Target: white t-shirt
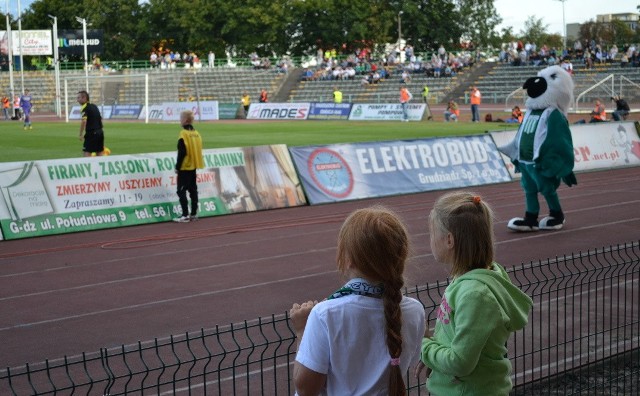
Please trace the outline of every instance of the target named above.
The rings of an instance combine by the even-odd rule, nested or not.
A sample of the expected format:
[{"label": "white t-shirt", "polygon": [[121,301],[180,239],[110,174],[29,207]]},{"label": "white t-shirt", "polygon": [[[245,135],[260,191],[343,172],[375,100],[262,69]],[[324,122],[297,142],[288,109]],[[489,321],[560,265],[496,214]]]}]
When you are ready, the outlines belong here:
[{"label": "white t-shirt", "polygon": [[[341,298],[323,301],[313,308],[308,319],[296,359],[300,363],[309,369],[327,375],[326,395],[387,395],[390,364],[390,356],[385,342],[386,337],[382,299],[358,295],[349,295]],[[419,361],[421,343],[425,329],[425,315],[423,305],[417,300],[404,296],[401,302],[403,349],[400,359],[400,368],[403,374]]]}]

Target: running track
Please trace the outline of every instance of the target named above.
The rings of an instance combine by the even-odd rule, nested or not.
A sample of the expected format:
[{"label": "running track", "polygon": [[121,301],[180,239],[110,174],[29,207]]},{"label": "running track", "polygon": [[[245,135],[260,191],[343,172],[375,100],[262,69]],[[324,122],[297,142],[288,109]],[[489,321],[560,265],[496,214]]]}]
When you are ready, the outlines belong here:
[{"label": "running track", "polygon": [[[442,191],[379,199],[206,218],[190,224],[167,223],[21,240],[0,242],[0,369],[96,351],[100,348],[148,340],[285,312],[293,302],[323,298],[340,285],[334,261],[337,232],[346,215],[356,208],[381,203],[397,211],[406,222],[413,239],[413,254],[407,273],[407,285],[422,285],[446,277],[448,270],[434,261],[429,249],[426,218],[433,203]],[[568,222],[562,231],[525,234],[511,233],[505,225],[511,217],[523,215],[523,195],[518,182],[473,188],[494,206],[496,213],[497,261],[508,266],[640,239],[640,169],[636,168],[578,174],[579,185],[571,188],[564,186],[559,190]]]}]

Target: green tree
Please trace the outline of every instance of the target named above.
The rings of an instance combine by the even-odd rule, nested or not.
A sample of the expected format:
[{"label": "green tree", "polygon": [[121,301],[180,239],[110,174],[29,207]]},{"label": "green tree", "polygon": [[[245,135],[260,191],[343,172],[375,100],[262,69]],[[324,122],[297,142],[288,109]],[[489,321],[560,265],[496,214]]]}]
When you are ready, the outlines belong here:
[{"label": "green tree", "polygon": [[292,16],[287,29],[291,38],[291,51],[295,54],[314,54],[318,48],[327,49],[346,50],[361,46],[370,46],[374,43],[386,43],[397,40],[397,18],[398,10],[392,8],[389,2],[376,0],[355,0],[348,2],[337,0],[292,0],[289,11]]},{"label": "green tree", "polygon": [[463,32],[463,27],[461,23],[461,17],[453,1],[449,0],[420,0],[404,3],[402,19],[403,19],[403,36],[409,39],[409,43],[413,45],[419,51],[435,50],[441,45],[450,50],[458,48],[460,44],[460,37]]},{"label": "green tree", "polygon": [[49,15],[56,16],[59,29],[81,29],[81,24],[75,19],[78,17],[86,19],[88,23],[88,29],[102,29],[104,36],[104,51],[103,58],[114,59],[126,59],[138,57],[141,53],[141,43],[138,39],[139,21],[143,19],[140,7],[137,0],[87,0],[77,3],[73,3],[63,0],[36,0],[23,14],[23,28],[32,29],[43,29],[46,22],[46,27],[51,27]]},{"label": "green tree", "polygon": [[487,46],[495,35],[494,31],[497,25],[501,23],[503,19],[497,14],[493,0],[456,0],[462,28],[462,39],[467,40],[477,46]]},{"label": "green tree", "polygon": [[141,23],[145,32],[144,38],[147,48],[147,52],[154,48],[162,47],[169,50],[181,52],[192,51],[202,56],[210,50],[224,54],[225,46],[220,37],[220,32],[224,24],[224,16],[221,9],[223,2],[219,0],[210,1],[202,0],[151,0],[142,6],[146,19]]},{"label": "green tree", "polygon": [[237,0],[235,1],[219,1],[218,8],[224,18],[220,27],[219,34],[229,51],[238,55],[246,55],[255,51],[261,56],[269,56],[286,53],[290,45],[290,36],[289,24],[291,17],[289,11],[291,7],[288,0],[274,0],[270,1],[256,0]]},{"label": "green tree", "polygon": [[607,36],[603,37],[606,41],[606,45],[611,45],[615,44],[622,45],[626,43],[634,42],[634,31],[624,22],[616,19],[612,21],[609,25],[609,31]]},{"label": "green tree", "polygon": [[543,44],[544,38],[548,37],[548,29],[549,25],[543,22],[542,18],[537,19],[533,16],[529,16],[525,22],[523,30],[520,31],[520,36],[523,41],[538,44],[538,45]]}]

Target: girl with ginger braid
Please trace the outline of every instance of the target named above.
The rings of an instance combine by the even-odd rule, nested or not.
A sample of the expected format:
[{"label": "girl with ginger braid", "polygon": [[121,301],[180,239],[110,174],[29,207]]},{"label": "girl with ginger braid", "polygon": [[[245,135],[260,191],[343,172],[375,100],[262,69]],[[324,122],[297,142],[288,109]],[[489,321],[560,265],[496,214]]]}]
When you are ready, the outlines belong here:
[{"label": "girl with ginger braid", "polygon": [[419,360],[420,342],[424,334],[425,326],[424,307],[417,300],[403,296],[402,291],[404,283],[403,274],[409,251],[409,238],[405,227],[398,217],[382,206],[356,210],[346,219],[339,233],[337,255],[338,270],[349,282],[322,302],[310,301],[300,304],[294,304],[290,311],[291,322],[297,336],[298,350],[294,367],[294,381],[297,394],[301,396],[322,394],[333,395],[403,395],[407,393],[402,375]]}]

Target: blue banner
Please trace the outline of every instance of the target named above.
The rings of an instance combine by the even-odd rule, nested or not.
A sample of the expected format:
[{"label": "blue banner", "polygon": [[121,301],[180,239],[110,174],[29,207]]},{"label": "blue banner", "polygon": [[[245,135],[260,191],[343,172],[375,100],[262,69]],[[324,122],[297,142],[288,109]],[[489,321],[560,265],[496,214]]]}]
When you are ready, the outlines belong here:
[{"label": "blue banner", "polygon": [[114,105],[112,110],[110,119],[115,120],[125,120],[138,119],[140,115],[143,106],[138,104],[132,104],[128,105]]},{"label": "blue banner", "polygon": [[308,116],[307,120],[348,120],[351,109],[351,104],[347,103],[342,104],[330,103],[311,103],[311,105]]},{"label": "blue banner", "polygon": [[310,204],[316,204],[368,198],[498,183],[512,181],[509,174],[493,140],[489,134],[476,136],[438,138],[419,140],[393,141],[321,146],[290,147],[290,151]]}]

